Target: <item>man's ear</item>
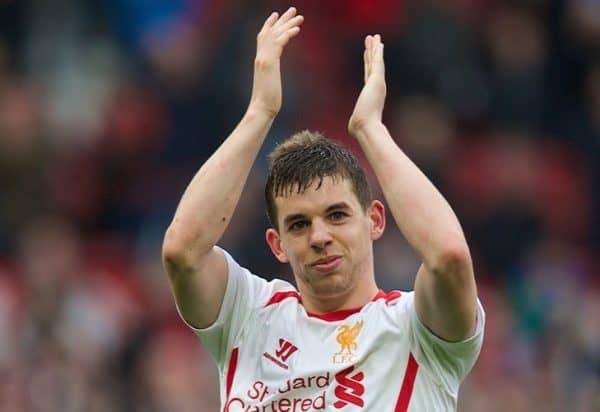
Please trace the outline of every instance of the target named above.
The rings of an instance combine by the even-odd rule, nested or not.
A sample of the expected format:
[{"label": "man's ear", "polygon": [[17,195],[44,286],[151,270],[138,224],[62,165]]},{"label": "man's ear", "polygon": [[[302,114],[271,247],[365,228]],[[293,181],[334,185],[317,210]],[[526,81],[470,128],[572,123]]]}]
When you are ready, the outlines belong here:
[{"label": "man's ear", "polygon": [[272,228],[268,228],[266,231],[266,240],[272,252],[277,259],[282,263],[289,263],[289,259],[283,250],[281,246],[281,240],[279,234],[276,229]]},{"label": "man's ear", "polygon": [[371,222],[371,239],[376,240],[380,238],[384,232],[386,221],[385,211],[385,207],[382,202],[378,200],[373,200],[367,211],[369,217]]}]

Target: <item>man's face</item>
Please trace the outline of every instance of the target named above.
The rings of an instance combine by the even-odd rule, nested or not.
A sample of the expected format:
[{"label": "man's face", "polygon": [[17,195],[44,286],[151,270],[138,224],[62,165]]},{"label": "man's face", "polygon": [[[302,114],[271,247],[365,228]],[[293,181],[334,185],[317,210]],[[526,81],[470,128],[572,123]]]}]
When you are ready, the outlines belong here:
[{"label": "man's face", "polygon": [[279,231],[272,229],[267,230],[267,240],[274,254],[281,262],[290,263],[300,291],[320,298],[338,296],[349,293],[373,276],[372,241],[381,235],[384,223],[383,208],[380,202],[374,201],[365,213],[362,208],[347,179],[326,177],[317,190],[315,182],[302,193],[292,193],[275,198],[278,219]]}]

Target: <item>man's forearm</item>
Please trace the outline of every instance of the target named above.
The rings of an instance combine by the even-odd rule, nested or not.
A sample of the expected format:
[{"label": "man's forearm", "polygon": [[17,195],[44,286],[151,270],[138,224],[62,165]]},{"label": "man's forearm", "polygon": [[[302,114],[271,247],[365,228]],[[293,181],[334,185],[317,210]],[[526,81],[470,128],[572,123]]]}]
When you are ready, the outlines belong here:
[{"label": "man's forearm", "polygon": [[236,128],[218,149],[204,164],[196,174],[184,192],[166,236],[166,240],[174,239],[187,250],[192,250],[196,253],[208,252],[219,240],[231,219],[252,166],[273,121],[273,115],[250,107]]},{"label": "man's forearm", "polygon": [[195,257],[208,253],[221,237],[229,222],[239,199],[251,168],[275,117],[281,108],[282,98],[280,67],[280,59],[284,48],[290,40],[298,34],[304,17],[296,14],[296,8],[290,7],[281,17],[275,11],[268,17],[257,36],[257,48],[254,66],[253,88],[249,107],[244,117],[227,139],[199,170],[187,188],[180,202],[173,221],[166,234],[163,246],[163,255],[167,255],[188,258],[191,252]]},{"label": "man's forearm", "polygon": [[411,245],[421,256],[430,269],[436,268],[448,253],[466,245],[461,227],[451,207],[431,182],[394,142],[385,125],[379,122],[373,122],[360,128],[355,135],[375,172],[393,216],[400,229]]}]

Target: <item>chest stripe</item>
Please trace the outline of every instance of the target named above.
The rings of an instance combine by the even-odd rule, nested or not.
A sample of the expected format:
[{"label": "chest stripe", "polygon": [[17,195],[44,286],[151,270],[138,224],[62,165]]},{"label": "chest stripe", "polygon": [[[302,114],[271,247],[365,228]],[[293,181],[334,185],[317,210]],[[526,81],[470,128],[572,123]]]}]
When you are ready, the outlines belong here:
[{"label": "chest stripe", "polygon": [[232,351],[227,372],[226,381],[226,400],[225,405],[227,405],[231,391],[235,374],[237,368],[239,349],[238,347],[234,347]]},{"label": "chest stripe", "polygon": [[405,373],[398,398],[394,412],[406,412],[408,408],[413,391],[414,385],[415,380],[419,365],[415,360],[411,352],[410,353]]}]

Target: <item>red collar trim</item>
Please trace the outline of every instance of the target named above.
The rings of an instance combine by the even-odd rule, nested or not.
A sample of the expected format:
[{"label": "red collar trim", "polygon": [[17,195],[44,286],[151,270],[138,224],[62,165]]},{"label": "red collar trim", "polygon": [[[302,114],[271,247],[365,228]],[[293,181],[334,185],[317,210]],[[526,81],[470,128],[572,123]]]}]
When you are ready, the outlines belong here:
[{"label": "red collar trim", "polygon": [[[364,307],[359,307],[357,308],[347,309],[325,313],[323,314],[307,313],[309,317],[316,318],[327,321],[336,321],[343,320],[352,315],[359,312]],[[300,295],[297,291],[283,291],[274,293],[264,307],[279,303],[288,298],[296,298],[301,305],[302,303],[302,299]],[[392,291],[387,293],[381,290],[380,289],[371,301],[373,302],[380,299],[384,299],[387,305],[399,298],[401,296],[401,292],[397,291]]]}]

